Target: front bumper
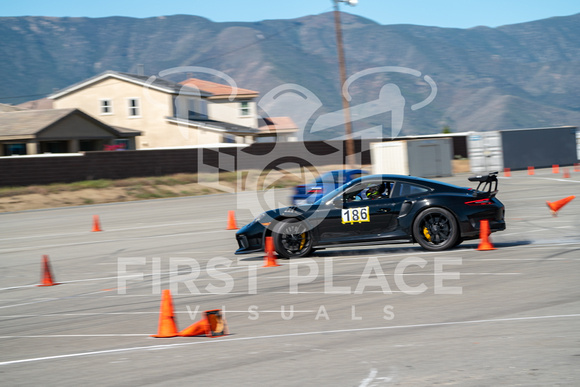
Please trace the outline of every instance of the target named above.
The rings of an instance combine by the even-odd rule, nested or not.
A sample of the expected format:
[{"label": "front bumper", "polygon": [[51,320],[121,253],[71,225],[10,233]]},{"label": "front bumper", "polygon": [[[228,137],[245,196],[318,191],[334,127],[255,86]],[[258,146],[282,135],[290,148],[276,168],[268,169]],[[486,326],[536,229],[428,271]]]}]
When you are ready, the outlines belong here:
[{"label": "front bumper", "polygon": [[238,248],[235,253],[236,255],[252,253],[257,252],[264,251],[264,237],[266,230],[265,226],[258,222],[255,221],[241,228],[236,234],[236,239],[238,243]]}]

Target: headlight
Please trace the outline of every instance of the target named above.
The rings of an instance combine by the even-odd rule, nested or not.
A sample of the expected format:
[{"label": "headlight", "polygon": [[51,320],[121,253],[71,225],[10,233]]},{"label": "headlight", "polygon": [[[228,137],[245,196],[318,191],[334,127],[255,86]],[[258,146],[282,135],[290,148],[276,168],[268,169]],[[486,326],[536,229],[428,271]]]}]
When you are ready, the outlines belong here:
[{"label": "headlight", "polygon": [[264,212],[254,219],[255,224],[256,223],[260,223],[260,224],[265,227],[269,226],[272,220],[270,216],[266,213]]}]

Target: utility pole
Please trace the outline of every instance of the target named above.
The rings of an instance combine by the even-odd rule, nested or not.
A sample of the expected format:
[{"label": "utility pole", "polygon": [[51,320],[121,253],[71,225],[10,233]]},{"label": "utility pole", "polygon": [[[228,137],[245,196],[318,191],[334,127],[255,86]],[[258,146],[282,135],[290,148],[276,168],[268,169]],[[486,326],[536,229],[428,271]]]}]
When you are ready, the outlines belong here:
[{"label": "utility pole", "polygon": [[352,137],[352,124],[349,103],[342,91],[343,87],[346,82],[346,68],[344,52],[339,6],[340,1],[355,7],[359,0],[332,0],[334,4],[334,14],[336,38],[338,55],[339,72],[340,76],[340,91],[342,98],[342,104],[345,122],[346,164],[351,168],[355,168],[354,145]]}]

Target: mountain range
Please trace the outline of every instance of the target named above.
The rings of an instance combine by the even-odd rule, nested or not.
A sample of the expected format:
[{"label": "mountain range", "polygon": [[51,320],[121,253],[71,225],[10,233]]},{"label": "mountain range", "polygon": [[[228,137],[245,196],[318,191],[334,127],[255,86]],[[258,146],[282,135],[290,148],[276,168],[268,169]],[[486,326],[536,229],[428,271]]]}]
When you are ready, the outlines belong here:
[{"label": "mountain range", "polygon": [[[410,25],[384,25],[346,13],[341,13],[343,36],[354,132],[380,127],[392,134],[397,125],[401,125],[400,135],[440,133],[445,126],[455,132],[572,125],[580,125],[580,14],[494,28],[484,27],[457,29]],[[122,17],[92,18],[0,17],[0,75],[0,102],[16,104],[43,97],[55,91],[107,70],[158,75],[183,66],[185,74],[167,75],[175,81],[182,81],[188,76],[225,83],[210,73],[223,74],[232,78],[239,87],[259,91],[262,97],[272,99],[274,91],[294,90],[301,98],[290,98],[286,104],[273,110],[292,117],[306,129],[305,139],[322,139],[339,136],[343,130],[339,119],[342,109],[333,12],[288,20],[267,20],[253,23],[243,22],[217,23],[197,16],[179,15],[141,19]],[[312,123],[322,115],[326,115],[325,130],[311,131]],[[269,110],[265,99],[258,101],[260,106]],[[311,103],[304,106],[302,98]]]}]

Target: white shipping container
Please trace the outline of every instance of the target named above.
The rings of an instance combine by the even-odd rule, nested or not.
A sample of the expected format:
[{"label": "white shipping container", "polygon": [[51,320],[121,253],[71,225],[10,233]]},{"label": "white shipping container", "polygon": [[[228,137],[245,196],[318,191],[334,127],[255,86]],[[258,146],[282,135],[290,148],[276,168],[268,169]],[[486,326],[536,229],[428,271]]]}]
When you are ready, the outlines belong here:
[{"label": "white shipping container", "polygon": [[409,175],[409,168],[407,154],[407,145],[406,141],[394,141],[390,142],[371,143],[372,171],[373,174],[390,174]]},{"label": "white shipping container", "polygon": [[468,157],[469,157],[471,172],[480,174],[503,170],[503,158],[501,136],[499,131],[491,131],[489,132],[474,132],[469,134],[467,143],[468,147]]},{"label": "white shipping container", "polygon": [[446,137],[442,139],[414,140],[409,140],[375,143],[371,143],[372,170],[374,174],[392,174],[409,175],[421,177],[440,177],[452,175],[452,141]]},{"label": "white shipping container", "polygon": [[580,129],[577,129],[576,133],[576,137],[577,153],[577,159],[580,160]]}]

